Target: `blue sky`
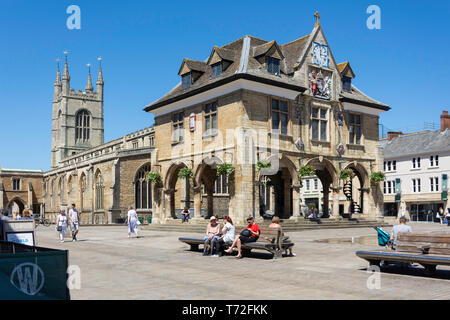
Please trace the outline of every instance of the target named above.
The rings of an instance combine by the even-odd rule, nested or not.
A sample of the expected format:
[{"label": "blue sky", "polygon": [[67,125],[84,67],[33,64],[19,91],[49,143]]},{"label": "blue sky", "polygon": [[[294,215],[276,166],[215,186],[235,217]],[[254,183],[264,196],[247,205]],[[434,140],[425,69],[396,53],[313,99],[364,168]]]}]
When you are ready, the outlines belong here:
[{"label": "blue sky", "polygon": [[[313,28],[315,10],[320,12],[322,26],[337,63],[349,60],[356,74],[355,85],[370,96],[391,106],[392,110],[381,115],[381,122],[389,129],[421,130],[426,122],[438,122],[443,109],[449,110],[450,68],[449,51],[450,1],[359,1],[355,0],[287,1],[153,1],[59,0],[47,1],[1,0],[0,5],[0,33],[2,46],[0,52],[0,105],[1,111],[0,166],[7,168],[39,169],[48,170],[50,163],[51,133],[51,111],[57,58],[63,59],[63,50],[69,50],[71,88],[84,89],[87,79],[87,63],[91,63],[95,82],[98,70],[97,57],[102,55],[105,86],[105,142],[153,124],[152,116],[142,111],[143,107],[171,90],[180,81],[177,72],[184,57],[201,60],[206,59],[214,45],[221,46],[247,34],[281,43],[285,43],[310,33]],[[67,7],[74,4],[81,8],[81,30],[70,30],[66,28]],[[369,30],[366,25],[368,6],[373,4],[381,7],[381,30]]]}]

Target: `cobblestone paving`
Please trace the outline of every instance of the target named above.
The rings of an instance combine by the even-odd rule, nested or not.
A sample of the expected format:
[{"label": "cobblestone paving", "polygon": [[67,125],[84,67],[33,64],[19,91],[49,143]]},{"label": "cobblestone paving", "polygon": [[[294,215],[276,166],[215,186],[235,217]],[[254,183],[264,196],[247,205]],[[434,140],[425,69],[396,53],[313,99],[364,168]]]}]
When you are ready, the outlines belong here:
[{"label": "cobblestone paving", "polygon": [[[296,257],[273,260],[266,253],[254,252],[251,257],[238,260],[231,256],[218,258],[202,256],[200,252],[190,252],[188,245],[178,241],[179,236],[196,236],[191,233],[167,233],[156,231],[142,231],[139,238],[127,239],[127,228],[114,226],[82,227],[78,237],[80,241],[59,243],[54,227],[39,226],[37,230],[38,246],[69,249],[69,263],[81,267],[81,290],[71,290],[72,299],[214,299],[222,300],[239,299],[358,299],[450,299],[450,268],[441,266],[434,277],[425,277],[420,265],[402,272],[399,268],[390,268],[381,274],[381,289],[368,289],[367,281],[372,274],[367,272],[367,262],[354,255],[357,250],[379,250],[376,244],[376,231],[370,228],[350,229],[312,230],[287,234],[295,243]],[[433,224],[416,224],[411,224],[413,231],[450,232],[450,227]],[[330,243],[315,241],[333,239]],[[349,240],[355,237],[355,244]]]}]

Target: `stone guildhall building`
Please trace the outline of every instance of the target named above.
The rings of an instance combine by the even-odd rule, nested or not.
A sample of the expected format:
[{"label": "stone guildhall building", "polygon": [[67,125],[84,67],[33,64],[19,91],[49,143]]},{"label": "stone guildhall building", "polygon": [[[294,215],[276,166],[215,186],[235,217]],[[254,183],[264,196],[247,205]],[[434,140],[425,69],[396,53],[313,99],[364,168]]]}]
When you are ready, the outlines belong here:
[{"label": "stone guildhall building", "polygon": [[[301,190],[303,186],[298,171],[305,166],[313,167],[323,189],[322,217],[336,216],[343,212],[356,213],[371,220],[383,215],[383,192],[380,184],[370,184],[370,173],[383,170],[383,154],[378,142],[379,114],[389,110],[388,106],[369,97],[353,85],[356,74],[348,62],[337,64],[316,14],[316,23],[311,33],[285,44],[249,36],[245,36],[223,46],[214,46],[204,62],[184,58],[179,69],[180,83],[166,95],[144,108],[155,115],[155,125],[109,142],[104,143],[103,110],[104,83],[101,66],[94,91],[90,71],[85,91],[71,89],[67,58],[62,78],[58,67],[54,90],[52,125],[51,171],[40,173],[41,179],[36,197],[21,198],[20,194],[13,198],[25,207],[37,208],[53,218],[61,207],[76,203],[81,212],[82,223],[114,223],[125,216],[129,205],[134,206],[141,217],[153,216],[153,223],[166,223],[176,218],[184,207],[190,208],[196,222],[215,214],[230,215],[236,223],[243,223],[250,214],[258,219],[269,212],[294,222],[302,215]],[[11,206],[12,200],[2,188],[5,178],[0,174],[0,206],[4,209]],[[340,171],[350,169],[354,176],[345,182],[339,179]],[[225,164],[234,169],[231,175],[217,173]],[[147,181],[148,172],[159,175],[160,181]]]}]

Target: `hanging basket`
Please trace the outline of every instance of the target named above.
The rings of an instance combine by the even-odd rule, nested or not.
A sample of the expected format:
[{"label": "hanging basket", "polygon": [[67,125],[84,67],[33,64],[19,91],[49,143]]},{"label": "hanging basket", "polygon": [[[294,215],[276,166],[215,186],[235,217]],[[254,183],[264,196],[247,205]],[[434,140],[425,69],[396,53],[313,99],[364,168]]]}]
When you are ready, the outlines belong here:
[{"label": "hanging basket", "polygon": [[314,167],[308,165],[304,165],[306,166],[303,166],[298,169],[298,173],[300,177],[314,176],[316,174],[315,169]]},{"label": "hanging basket", "polygon": [[147,175],[147,180],[155,184],[158,184],[162,182],[162,178],[160,174],[156,172],[149,172]]},{"label": "hanging basket", "polygon": [[371,183],[376,184],[380,182],[385,180],[385,176],[383,172],[374,172],[370,175],[370,179]]},{"label": "hanging basket", "polygon": [[269,160],[261,160],[257,162],[257,170],[260,171],[263,169],[266,169],[271,168],[271,161]]},{"label": "hanging basket", "polygon": [[183,168],[179,171],[178,175],[178,178],[181,179],[193,179],[194,175],[192,170],[188,168]]},{"label": "hanging basket", "polygon": [[347,180],[351,178],[353,178],[354,174],[353,170],[349,169],[345,169],[341,171],[339,177],[342,180]]},{"label": "hanging basket", "polygon": [[227,177],[235,173],[235,168],[231,165],[233,164],[225,163],[217,166],[217,176],[219,176],[226,175]]}]

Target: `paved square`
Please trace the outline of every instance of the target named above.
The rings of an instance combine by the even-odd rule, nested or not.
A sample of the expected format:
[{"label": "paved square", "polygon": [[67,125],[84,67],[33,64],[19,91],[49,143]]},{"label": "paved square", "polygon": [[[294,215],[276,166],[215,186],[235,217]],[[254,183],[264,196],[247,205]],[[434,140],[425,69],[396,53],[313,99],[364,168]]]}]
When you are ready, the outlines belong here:
[{"label": "paved square", "polygon": [[[295,243],[296,257],[273,260],[265,253],[253,253],[251,257],[238,260],[231,256],[218,258],[202,256],[200,252],[191,252],[188,245],[178,241],[179,236],[196,236],[191,233],[166,232],[142,230],[139,238],[127,239],[127,227],[108,226],[82,227],[77,242],[59,243],[54,226],[47,228],[39,226],[37,230],[38,246],[69,249],[69,264],[79,266],[81,270],[81,290],[71,290],[71,299],[219,299],[325,299],[450,299],[450,267],[439,266],[436,275],[432,278],[423,276],[423,269],[417,265],[417,270],[408,270],[405,274],[394,268],[381,274],[381,290],[371,290],[367,288],[367,279],[372,275],[366,272],[367,262],[355,256],[355,251],[377,249],[375,232],[372,228],[350,229],[316,230],[288,233]],[[450,232],[450,228],[436,224],[411,224],[414,231]],[[316,242],[320,240],[341,238],[348,243],[337,243],[340,241]],[[362,243],[350,243],[351,237],[363,239]],[[253,286],[247,285],[250,278]]]}]

